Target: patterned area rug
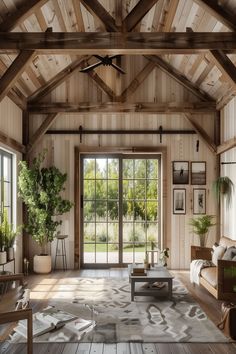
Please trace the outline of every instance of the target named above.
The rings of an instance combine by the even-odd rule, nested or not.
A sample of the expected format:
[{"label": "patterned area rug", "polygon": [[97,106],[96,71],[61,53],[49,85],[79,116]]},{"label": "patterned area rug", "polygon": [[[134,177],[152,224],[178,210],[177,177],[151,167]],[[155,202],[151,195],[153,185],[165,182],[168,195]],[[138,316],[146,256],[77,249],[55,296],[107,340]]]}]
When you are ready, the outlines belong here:
[{"label": "patterned area rug", "polygon": [[[101,342],[105,343],[128,342],[222,342],[229,341],[208,318],[191,296],[183,285],[178,279],[174,279],[173,284],[173,300],[150,297],[136,297],[136,301],[130,302],[130,285],[127,279],[116,279],[76,278],[77,284],[74,291],[74,299],[68,300],[51,300],[49,304],[64,310],[75,314],[86,319],[92,319],[96,321],[96,327],[89,332],[80,337],[65,330],[63,327],[59,330],[48,333],[35,338],[35,342],[43,342],[47,341],[52,342],[66,341],[75,342]],[[13,337],[14,342],[22,341],[19,335],[14,334]]]}]

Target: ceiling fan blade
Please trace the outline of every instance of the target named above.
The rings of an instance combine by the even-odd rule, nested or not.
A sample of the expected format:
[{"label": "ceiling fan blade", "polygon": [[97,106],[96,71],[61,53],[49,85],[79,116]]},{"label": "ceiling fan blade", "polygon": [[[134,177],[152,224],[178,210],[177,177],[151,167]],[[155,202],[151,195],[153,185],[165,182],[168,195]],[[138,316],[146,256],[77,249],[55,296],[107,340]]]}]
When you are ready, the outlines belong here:
[{"label": "ceiling fan blade", "polygon": [[109,56],[110,59],[114,59],[122,56],[123,55],[113,55]]},{"label": "ceiling fan blade", "polygon": [[126,74],[124,70],[117,65],[113,63],[110,65],[113,67],[118,71],[123,74]]},{"label": "ceiling fan blade", "polygon": [[97,63],[91,64],[91,65],[81,69],[80,72],[85,72],[85,73],[97,67],[102,64],[101,60],[100,62],[95,62]]},{"label": "ceiling fan blade", "polygon": [[98,59],[103,62],[104,59],[105,58],[99,55],[92,55]]}]

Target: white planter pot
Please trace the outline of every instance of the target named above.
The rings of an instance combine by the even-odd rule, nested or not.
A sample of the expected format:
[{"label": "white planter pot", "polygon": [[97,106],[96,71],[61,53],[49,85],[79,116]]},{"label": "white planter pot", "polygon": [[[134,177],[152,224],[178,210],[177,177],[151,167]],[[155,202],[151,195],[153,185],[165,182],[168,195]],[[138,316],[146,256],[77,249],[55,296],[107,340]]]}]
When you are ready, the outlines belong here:
[{"label": "white planter pot", "polygon": [[4,252],[0,252],[0,264],[6,263],[7,259],[7,255],[6,251],[2,251]]},{"label": "white planter pot", "polygon": [[35,273],[42,274],[50,273],[52,268],[51,256],[49,255],[36,255],[34,256],[33,265],[33,269]]},{"label": "white planter pot", "polygon": [[14,257],[14,249],[15,248],[11,247],[7,249],[7,260],[9,261],[13,259]]}]

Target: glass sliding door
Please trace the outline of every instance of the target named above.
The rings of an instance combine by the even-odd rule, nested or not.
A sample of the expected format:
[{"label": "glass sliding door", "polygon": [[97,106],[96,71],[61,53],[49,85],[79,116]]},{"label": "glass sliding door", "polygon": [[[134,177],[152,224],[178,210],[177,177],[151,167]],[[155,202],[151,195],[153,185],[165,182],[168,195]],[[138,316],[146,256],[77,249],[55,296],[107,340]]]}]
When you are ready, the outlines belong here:
[{"label": "glass sliding door", "polygon": [[93,156],[84,155],[81,160],[81,184],[82,188],[81,229],[82,266],[98,264],[96,265],[102,266],[121,265],[136,262],[143,262],[146,250],[149,250],[159,242],[161,237],[160,226],[160,155],[151,158],[144,156],[130,156],[125,155],[107,156]]}]

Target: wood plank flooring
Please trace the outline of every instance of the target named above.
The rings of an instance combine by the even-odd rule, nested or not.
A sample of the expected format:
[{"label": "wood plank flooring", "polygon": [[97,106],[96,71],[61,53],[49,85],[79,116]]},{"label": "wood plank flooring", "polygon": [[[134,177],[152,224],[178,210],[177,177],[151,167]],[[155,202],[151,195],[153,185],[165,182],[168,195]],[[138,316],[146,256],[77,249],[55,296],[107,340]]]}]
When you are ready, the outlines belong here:
[{"label": "wood plank flooring", "polygon": [[[98,343],[34,343],[34,354],[42,354],[46,353],[61,354],[236,354],[236,343],[118,343],[114,344]],[[46,275],[30,275],[27,279],[29,288],[33,289],[38,288],[44,298],[43,294],[48,292],[48,287],[52,283],[60,279],[71,277],[119,277],[117,278],[127,277],[127,269],[108,269],[106,270],[91,270],[69,271],[65,272],[59,271]],[[217,324],[220,318],[220,308],[221,302],[216,300],[204,289],[197,286],[193,286],[189,281],[189,273],[186,271],[175,272],[171,271],[178,276],[188,289],[191,294],[214,323]],[[0,354],[27,354],[26,344],[10,344],[6,342],[0,344]],[[0,306],[0,312],[5,310],[14,303],[15,299],[8,294],[1,299]],[[31,305],[34,312],[47,305],[47,300],[32,300]]]}]

